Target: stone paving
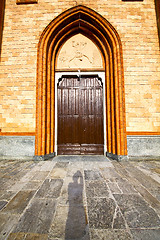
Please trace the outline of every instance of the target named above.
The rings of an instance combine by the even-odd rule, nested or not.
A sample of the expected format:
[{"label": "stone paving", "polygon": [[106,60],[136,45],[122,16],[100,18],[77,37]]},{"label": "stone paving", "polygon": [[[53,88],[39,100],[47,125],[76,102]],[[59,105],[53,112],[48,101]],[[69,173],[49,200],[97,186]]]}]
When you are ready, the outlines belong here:
[{"label": "stone paving", "polygon": [[0,161],[0,172],[1,176],[0,193],[0,239],[19,240],[23,239],[28,240],[74,240],[156,240],[160,240],[160,162],[149,161],[133,162],[126,161],[122,162],[112,161],[102,156],[59,156],[50,161],[42,161],[38,162],[30,161]]}]

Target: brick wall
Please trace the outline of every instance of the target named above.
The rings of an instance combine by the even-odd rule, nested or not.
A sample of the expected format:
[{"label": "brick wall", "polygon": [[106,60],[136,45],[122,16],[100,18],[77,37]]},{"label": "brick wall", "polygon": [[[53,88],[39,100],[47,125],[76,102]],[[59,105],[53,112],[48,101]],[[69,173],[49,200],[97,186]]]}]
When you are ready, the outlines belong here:
[{"label": "brick wall", "polygon": [[126,106],[127,131],[147,131],[160,132],[160,60],[158,36],[154,0],[145,0],[142,2],[124,2],[120,0],[92,0],[88,1],[80,0],[75,1],[47,0],[38,0],[38,4],[17,5],[15,0],[6,0],[6,4],[4,25],[0,71],[0,129],[4,132],[35,132],[36,94],[36,73],[37,51],[38,42],[41,34],[44,29],[49,23],[53,19],[65,10],[78,4],[82,4],[95,10],[107,19],[116,29],[121,37],[123,49],[125,86]]}]

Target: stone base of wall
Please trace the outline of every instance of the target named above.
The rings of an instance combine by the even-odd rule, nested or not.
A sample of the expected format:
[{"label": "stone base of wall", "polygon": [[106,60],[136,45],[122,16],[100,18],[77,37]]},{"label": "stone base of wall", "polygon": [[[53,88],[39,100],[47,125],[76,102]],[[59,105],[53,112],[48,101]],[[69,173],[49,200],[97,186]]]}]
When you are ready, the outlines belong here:
[{"label": "stone base of wall", "polygon": [[128,156],[124,155],[117,155],[112,153],[106,152],[106,156],[114,160],[121,161],[123,161],[126,160],[124,161],[128,160]]},{"label": "stone base of wall", "polygon": [[127,136],[127,141],[128,155],[128,159],[131,160],[160,160],[160,136]]},{"label": "stone base of wall", "polygon": [[[8,159],[12,160],[16,159],[23,160],[45,160],[55,156],[55,153],[52,154],[47,156],[35,156],[35,137],[33,136],[0,136],[0,160],[5,159],[9,160]],[[111,158],[119,161],[128,160],[160,160],[160,136],[127,136],[127,140],[128,156],[123,156],[115,155],[111,153],[107,153],[106,155]]]},{"label": "stone base of wall", "polygon": [[33,160],[35,152],[35,137],[33,136],[0,136],[0,160],[5,159],[10,160],[8,159],[15,160],[13,159],[22,160]]},{"label": "stone base of wall", "polygon": [[49,160],[54,157],[56,156],[55,152],[49,154],[38,156],[34,156],[34,160],[37,161],[41,161],[44,160],[42,161]]}]

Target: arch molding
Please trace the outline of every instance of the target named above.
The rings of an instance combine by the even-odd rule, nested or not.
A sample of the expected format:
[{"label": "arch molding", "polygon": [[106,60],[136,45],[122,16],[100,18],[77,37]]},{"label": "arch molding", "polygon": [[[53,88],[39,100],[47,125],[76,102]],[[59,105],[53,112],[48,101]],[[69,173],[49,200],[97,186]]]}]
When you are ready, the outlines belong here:
[{"label": "arch molding", "polygon": [[107,155],[116,159],[121,159],[127,155],[126,123],[125,110],[124,81],[122,51],[122,47],[119,35],[113,26],[99,14],[87,7],[79,5],[64,12],[52,21],[46,28],[41,35],[38,47],[37,76],[36,122],[35,159],[45,159],[54,156],[55,138],[55,62],[57,53],[61,45],[73,35],[80,33],[89,38],[95,43],[100,50],[104,58],[105,66],[106,116],[106,129]]}]

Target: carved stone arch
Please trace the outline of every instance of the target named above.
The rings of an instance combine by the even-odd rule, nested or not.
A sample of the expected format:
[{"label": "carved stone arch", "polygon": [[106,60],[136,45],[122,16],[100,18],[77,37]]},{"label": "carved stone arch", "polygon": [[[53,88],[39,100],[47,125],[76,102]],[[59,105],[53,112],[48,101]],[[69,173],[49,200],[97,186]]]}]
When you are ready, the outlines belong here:
[{"label": "carved stone arch", "polygon": [[99,14],[87,7],[79,5],[64,12],[52,21],[46,28],[41,35],[38,47],[37,78],[36,126],[35,158],[40,159],[44,159],[50,156],[54,155],[55,123],[55,68],[55,61],[57,53],[61,45],[68,39],[76,34],[80,33],[91,39],[101,51],[105,62],[105,76],[106,98],[106,117],[107,155],[120,159],[127,154],[126,126],[125,111],[124,82],[122,51],[122,47],[119,35],[113,26]]}]

